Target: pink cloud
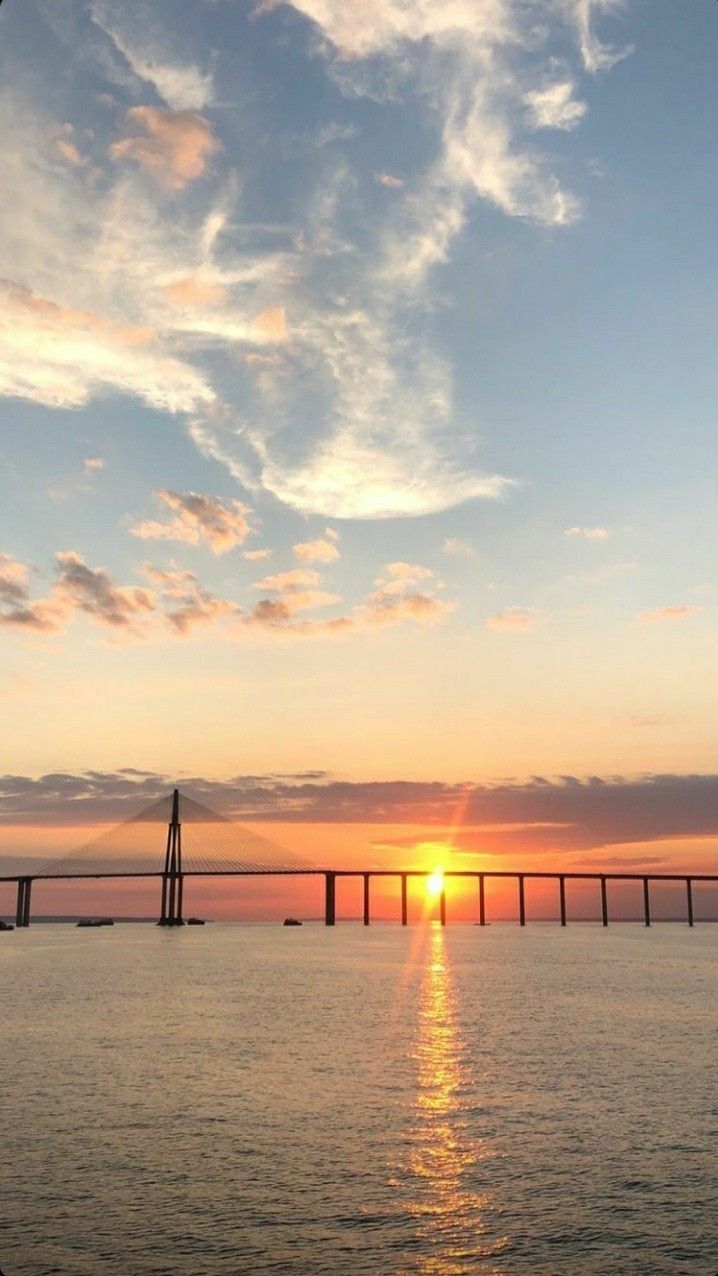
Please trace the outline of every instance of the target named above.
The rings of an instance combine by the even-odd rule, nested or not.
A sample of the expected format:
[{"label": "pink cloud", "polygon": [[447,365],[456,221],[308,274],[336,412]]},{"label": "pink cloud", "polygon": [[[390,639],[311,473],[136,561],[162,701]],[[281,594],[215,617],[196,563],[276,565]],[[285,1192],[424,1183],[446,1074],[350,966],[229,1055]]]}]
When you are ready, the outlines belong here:
[{"label": "pink cloud", "polygon": [[637,618],[640,624],[659,623],[665,621],[682,621],[700,612],[701,607],[693,605],[667,605],[640,613]]},{"label": "pink cloud", "polygon": [[131,526],[130,530],[133,535],[143,540],[172,540],[194,545],[206,543],[215,555],[223,554],[236,546],[241,545],[252,530],[247,517],[252,512],[247,506],[235,500],[225,503],[218,498],[193,492],[182,494],[161,488],[154,493],[158,501],[174,513],[174,517],[165,521],[153,520],[141,521]]},{"label": "pink cloud", "polygon": [[188,308],[218,305],[227,299],[227,291],[223,286],[196,275],[190,275],[162,286],[162,291],[171,301],[179,306]]},{"label": "pink cloud", "polygon": [[171,111],[149,106],[136,106],[127,111],[128,128],[135,129],[110,147],[110,156],[116,160],[129,160],[137,164],[161,186],[170,190],[179,190],[203,175],[209,158],[221,148],[213,135],[210,124],[203,116],[191,111]]}]

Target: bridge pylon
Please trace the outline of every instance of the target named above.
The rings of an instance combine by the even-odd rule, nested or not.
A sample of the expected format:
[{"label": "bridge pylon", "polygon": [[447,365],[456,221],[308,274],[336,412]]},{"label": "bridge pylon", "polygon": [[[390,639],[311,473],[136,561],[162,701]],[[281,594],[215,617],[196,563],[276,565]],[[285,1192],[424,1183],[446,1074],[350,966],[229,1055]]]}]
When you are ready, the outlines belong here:
[{"label": "bridge pylon", "polygon": [[172,795],[172,803],[171,816],[168,827],[166,850],[162,879],[161,910],[158,924],[165,926],[179,926],[184,924],[182,915],[183,899],[182,851],[181,838],[181,824],[179,818],[179,790],[175,788]]}]

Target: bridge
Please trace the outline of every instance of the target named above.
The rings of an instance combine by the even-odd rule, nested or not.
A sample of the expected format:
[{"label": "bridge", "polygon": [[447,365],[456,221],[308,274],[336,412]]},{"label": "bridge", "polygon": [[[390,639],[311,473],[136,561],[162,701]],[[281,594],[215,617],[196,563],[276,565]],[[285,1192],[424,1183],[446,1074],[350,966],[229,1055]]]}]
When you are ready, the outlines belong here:
[{"label": "bridge", "polygon": [[[399,878],[401,885],[401,925],[408,925],[408,879],[426,879],[434,875],[431,869],[340,869],[312,866],[292,853],[176,790],[68,855],[48,862],[31,875],[0,875],[0,881],[17,883],[16,927],[23,928],[30,926],[33,882],[41,880],[156,878],[160,880],[159,926],[183,926],[183,890],[185,877],[323,876],[326,926],[335,926],[337,883],[342,878],[360,878],[363,883],[363,924],[371,924],[370,890],[372,878]],[[477,882],[477,923],[487,925],[486,882],[491,879],[512,879],[516,881],[519,925],[526,926],[526,881],[551,880],[557,884],[560,926],[567,926],[566,881],[595,881],[599,889],[602,925],[609,925],[608,883],[613,882],[638,882],[642,887],[644,925],[652,925],[650,886],[654,883],[679,883],[685,890],[686,924],[695,926],[693,884],[718,882],[718,874],[645,874],[610,872],[576,872],[459,869],[443,871],[439,902],[440,923],[445,926],[447,917],[445,879],[471,879]]]}]

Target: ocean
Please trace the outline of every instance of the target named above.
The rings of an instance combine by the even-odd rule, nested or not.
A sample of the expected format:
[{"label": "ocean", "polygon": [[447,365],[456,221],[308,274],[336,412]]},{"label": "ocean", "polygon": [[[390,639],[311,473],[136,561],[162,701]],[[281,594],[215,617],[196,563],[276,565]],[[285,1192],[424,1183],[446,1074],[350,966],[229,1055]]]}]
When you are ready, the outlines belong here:
[{"label": "ocean", "polygon": [[49,924],[1,936],[0,1267],[5,1276],[62,1274],[202,1276],[236,1273],[544,1273],[557,1276],[718,1272],[718,1109],[716,961],[718,926],[568,925],[412,926],[340,924],[336,927],[214,924],[177,931],[136,924],[89,931]]}]

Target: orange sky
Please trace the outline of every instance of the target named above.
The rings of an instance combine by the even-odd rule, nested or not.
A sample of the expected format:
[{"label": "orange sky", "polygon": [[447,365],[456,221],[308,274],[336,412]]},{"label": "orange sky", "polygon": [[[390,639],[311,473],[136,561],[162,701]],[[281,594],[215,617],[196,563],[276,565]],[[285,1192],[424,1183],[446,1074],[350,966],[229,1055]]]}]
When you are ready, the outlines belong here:
[{"label": "orange sky", "polygon": [[[716,870],[712,840],[694,839],[612,848],[611,864],[602,853],[543,856],[532,852],[507,856],[459,854],[440,841],[426,842],[425,829],[404,825],[260,823],[248,827],[320,867],[369,869],[409,867],[541,871],[624,871],[669,873],[691,871],[709,873]],[[291,912],[306,917],[323,916],[323,878],[274,878],[186,879],[185,912],[218,919],[278,919]],[[155,915],[159,901],[159,881],[37,882],[34,887],[33,910],[41,914],[70,914]],[[17,854],[19,863],[37,864],[37,857],[55,857],[82,844],[101,829],[17,826],[0,830],[0,855]],[[398,878],[371,881],[372,915],[378,918],[400,918],[400,888]],[[447,882],[448,913],[456,919],[474,920],[477,908],[477,884],[458,880]],[[529,881],[525,886],[528,917],[557,917],[557,884]],[[487,913],[497,918],[517,916],[516,883],[497,880],[487,882]],[[597,883],[567,883],[568,910],[577,917],[598,916],[600,904]],[[643,906],[639,883],[609,886],[610,905],[616,917],[639,915]],[[685,904],[681,886],[654,886],[653,892],[655,916],[683,916]],[[339,881],[337,901],[338,916],[359,917],[363,908],[360,878]],[[423,884],[410,883],[410,916],[415,919],[426,914],[427,904]],[[709,912],[718,896],[716,887],[696,887],[696,912]],[[0,884],[0,911],[14,913],[15,884]],[[392,839],[409,840],[415,835],[414,847],[393,848]],[[656,851],[664,858],[656,864]]]}]

